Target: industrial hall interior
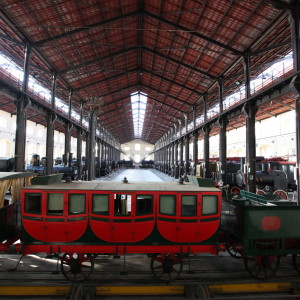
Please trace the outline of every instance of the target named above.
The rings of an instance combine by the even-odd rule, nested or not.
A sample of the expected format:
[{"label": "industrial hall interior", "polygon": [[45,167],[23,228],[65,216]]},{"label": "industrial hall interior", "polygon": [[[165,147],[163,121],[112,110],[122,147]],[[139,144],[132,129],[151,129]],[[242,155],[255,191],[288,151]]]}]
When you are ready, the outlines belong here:
[{"label": "industrial hall interior", "polygon": [[[166,274],[170,281],[178,263],[180,268],[175,277],[181,273],[183,255],[199,253],[218,253],[227,247],[231,256],[244,256],[246,268],[255,279],[263,267],[263,279],[269,278],[267,271],[274,273],[271,265],[278,264],[278,255],[294,255],[293,264],[299,273],[298,258],[300,234],[282,237],[274,233],[286,224],[279,214],[285,208],[295,221],[300,198],[299,178],[300,146],[300,0],[85,0],[0,0],[0,220],[2,209],[19,202],[17,224],[13,230],[8,218],[0,222],[8,231],[0,239],[0,251],[8,253],[14,245],[15,251],[25,255],[44,252],[59,259],[64,277],[78,282],[78,276],[83,275],[83,281],[90,277],[98,253],[121,255],[147,253],[151,258],[151,270],[156,280]],[[233,234],[229,223],[221,218],[233,205],[230,201],[244,201],[242,206],[249,218],[247,205],[258,206],[258,211],[275,205],[276,217],[269,211],[257,225],[267,232],[268,246],[263,242],[252,247],[258,240],[248,244],[239,240],[244,233]],[[212,236],[204,236],[197,223],[207,225]],[[249,257],[264,257],[255,260],[256,272],[250,269]],[[93,241],[85,251],[77,245],[86,243],[93,236]],[[300,229],[300,224],[287,223],[289,227]],[[218,230],[226,232],[224,240],[217,234]],[[89,263],[88,274],[84,273],[85,263]],[[115,183],[129,183],[126,188]],[[71,223],[78,234],[71,233]],[[222,201],[225,197],[229,202],[225,205]],[[275,238],[281,243],[274,246]],[[61,185],[69,183],[67,190]],[[16,231],[20,225],[22,234]],[[95,197],[93,190],[100,192]]]}]

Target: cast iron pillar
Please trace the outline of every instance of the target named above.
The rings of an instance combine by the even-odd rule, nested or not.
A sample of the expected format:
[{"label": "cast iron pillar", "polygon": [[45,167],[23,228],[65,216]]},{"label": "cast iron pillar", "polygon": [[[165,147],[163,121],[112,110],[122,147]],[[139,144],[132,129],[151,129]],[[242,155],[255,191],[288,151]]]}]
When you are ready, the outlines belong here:
[{"label": "cast iron pillar", "polygon": [[179,147],[180,151],[179,158],[179,177],[182,177],[184,173],[183,156],[184,140],[184,139],[182,136],[179,140]]},{"label": "cast iron pillar", "polygon": [[[299,1],[294,1],[292,4],[292,8],[290,12],[289,19],[291,26],[291,41],[293,53],[293,67],[295,73],[300,71],[300,6]],[[296,169],[297,193],[298,205],[300,205],[300,170],[299,172],[300,166],[300,75],[296,75],[292,80],[290,86],[296,98],[295,113],[296,111],[296,156],[297,164]]]},{"label": "cast iron pillar", "polygon": [[27,116],[26,109],[29,103],[29,98],[25,95],[28,89],[29,69],[30,63],[31,47],[27,44],[25,49],[24,66],[24,71],[22,87],[22,95],[15,101],[16,109],[16,122],[15,145],[15,166],[14,170],[18,172],[23,172],[25,169],[25,163],[26,141],[26,126]]},{"label": "cast iron pillar", "polygon": [[172,142],[171,145],[171,161],[170,166],[172,171],[171,172],[171,176],[174,177],[175,175],[175,142]]},{"label": "cast iron pillar", "polygon": [[49,175],[53,173],[53,160],[54,140],[54,125],[56,118],[56,114],[52,112],[49,112],[46,116],[47,125],[46,144],[46,167],[45,165],[46,171],[46,175]]},{"label": "cast iron pillar", "polygon": [[199,130],[195,130],[193,133],[193,157],[194,165],[193,174],[190,175],[196,175],[196,171],[198,162],[198,144],[199,134]]},{"label": "cast iron pillar", "polygon": [[98,171],[97,170],[97,174],[95,173],[96,178],[97,177],[100,177],[100,173],[101,161],[101,147],[100,140],[98,137],[97,142],[97,160],[96,167]]},{"label": "cast iron pillar", "polygon": [[227,151],[227,143],[226,130],[228,122],[226,117],[225,116],[221,116],[220,118],[219,116],[218,123],[220,128],[219,133],[219,160],[221,164],[220,175],[221,178],[220,178],[223,182],[224,184],[226,181],[226,175],[227,171],[226,171]]},{"label": "cast iron pillar", "polygon": [[175,142],[174,160],[174,178],[177,179],[179,178],[179,171],[178,156],[178,152],[179,142],[177,139]]},{"label": "cast iron pillar", "polygon": [[100,160],[103,160],[104,159],[104,155],[105,149],[103,148],[105,148],[104,144],[104,140],[102,140],[101,145],[101,155]]},{"label": "cast iron pillar", "polygon": [[72,124],[69,122],[67,122],[64,127],[65,129],[65,143],[64,160],[64,164],[67,165],[70,159],[69,159],[70,157],[69,156],[71,152],[71,134]]},{"label": "cast iron pillar", "polygon": [[88,145],[89,150],[88,167],[87,166],[88,174],[88,181],[91,181],[95,179],[95,145],[96,129],[97,115],[97,111],[93,110],[90,112],[89,125],[89,137],[88,141],[89,147]]},{"label": "cast iron pillar", "polygon": [[209,144],[209,137],[211,129],[211,127],[207,124],[203,126],[204,138],[204,150],[203,148],[204,154],[204,172],[205,178],[210,178],[211,174],[210,175],[209,164],[209,153],[210,149]]},{"label": "cast iron pillar", "polygon": [[189,175],[190,160],[189,157],[189,136],[188,134],[185,138],[185,167],[184,169],[185,175]]},{"label": "cast iron pillar", "polygon": [[78,177],[80,181],[82,177],[82,130],[83,129],[79,128],[77,130],[77,156],[76,163],[78,170]]},{"label": "cast iron pillar", "polygon": [[48,113],[46,117],[47,121],[47,127],[46,148],[46,175],[52,174],[53,170],[53,160],[54,140],[54,123],[56,119],[55,108],[56,85],[57,77],[57,73],[53,72],[52,78],[51,95],[51,105],[52,111]]},{"label": "cast iron pillar", "polygon": [[256,171],[256,150],[255,127],[255,116],[257,109],[254,103],[248,102],[243,106],[243,111],[246,117],[246,187],[249,192],[256,193],[256,175],[255,177]]}]

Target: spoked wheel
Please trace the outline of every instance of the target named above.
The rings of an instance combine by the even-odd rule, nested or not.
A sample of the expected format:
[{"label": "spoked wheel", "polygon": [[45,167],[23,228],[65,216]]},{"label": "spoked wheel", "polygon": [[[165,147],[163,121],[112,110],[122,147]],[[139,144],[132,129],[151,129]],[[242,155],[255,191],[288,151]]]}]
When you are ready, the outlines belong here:
[{"label": "spoked wheel", "polygon": [[300,273],[300,255],[298,254],[294,254],[292,258],[293,267]]},{"label": "spoked wheel", "polygon": [[162,281],[171,282],[169,281],[175,280],[179,277],[182,271],[183,265],[183,259],[177,254],[156,254],[151,257],[150,267],[151,265],[151,270],[154,276],[158,279]]},{"label": "spoked wheel", "polygon": [[226,240],[225,244],[227,252],[233,257],[237,258],[241,258],[242,256],[242,255],[236,248],[236,244],[233,240],[229,239],[227,240]]},{"label": "spoked wheel", "polygon": [[280,256],[271,256],[265,255],[263,256],[255,256],[247,258],[244,258],[244,264],[247,271],[254,277],[258,279],[266,279],[271,277],[275,274],[279,267],[280,263]]},{"label": "spoked wheel", "polygon": [[256,191],[256,194],[263,195],[267,194],[266,193],[264,190],[260,190],[260,189]]},{"label": "spoked wheel", "polygon": [[232,193],[230,194],[237,195],[239,194],[241,189],[239,188],[241,187],[235,186],[232,187],[230,192]]},{"label": "spoked wheel", "polygon": [[279,196],[280,200],[281,199],[287,200],[288,198],[288,197],[287,193],[283,190],[277,190],[272,194],[275,195]]},{"label": "spoked wheel", "polygon": [[61,271],[63,275],[64,275],[66,279],[76,282],[81,282],[87,280],[93,271],[94,267],[94,260],[92,255],[91,254],[87,254],[65,253],[62,258],[61,261]]}]

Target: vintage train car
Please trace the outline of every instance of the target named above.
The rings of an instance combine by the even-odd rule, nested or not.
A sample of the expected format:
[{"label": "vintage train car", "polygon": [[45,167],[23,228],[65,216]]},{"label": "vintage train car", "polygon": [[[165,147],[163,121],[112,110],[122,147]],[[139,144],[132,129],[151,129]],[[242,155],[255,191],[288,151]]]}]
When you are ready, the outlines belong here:
[{"label": "vintage train car", "polygon": [[87,279],[92,272],[94,264],[94,257],[98,254],[107,254],[124,255],[128,253],[144,253],[151,256],[150,266],[153,273],[157,278],[171,280],[178,277],[182,269],[182,260],[184,255],[203,252],[216,254],[225,247],[218,242],[222,198],[221,191],[214,187],[201,187],[188,183],[181,184],[172,182],[138,183],[139,182],[122,182],[95,181],[91,182],[59,182],[47,185],[39,185],[35,184],[22,190],[21,199],[23,232],[22,243],[22,254],[27,254],[44,252],[48,254],[64,254],[61,258],[61,269],[66,278],[77,281]]},{"label": "vintage train car", "polygon": [[254,277],[260,279],[265,279],[274,275],[279,268],[280,262],[280,257],[291,254],[293,258],[293,264],[297,271],[300,272],[300,261],[299,257],[300,251],[300,223],[299,219],[300,211],[300,206],[296,206],[296,202],[283,200],[275,195],[260,195],[244,191],[241,191],[239,195],[235,195],[232,200],[223,202],[222,219],[222,235],[228,251],[233,257],[243,257],[246,270]]}]

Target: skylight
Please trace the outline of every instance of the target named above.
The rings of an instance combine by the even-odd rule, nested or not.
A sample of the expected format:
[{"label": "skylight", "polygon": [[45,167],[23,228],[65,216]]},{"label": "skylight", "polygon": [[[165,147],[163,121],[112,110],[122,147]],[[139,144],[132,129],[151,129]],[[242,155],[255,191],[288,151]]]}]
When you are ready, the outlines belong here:
[{"label": "skylight", "polygon": [[131,101],[132,109],[133,121],[135,138],[141,138],[143,127],[145,114],[147,101],[147,95],[143,93],[138,92],[136,93],[131,94]]}]

